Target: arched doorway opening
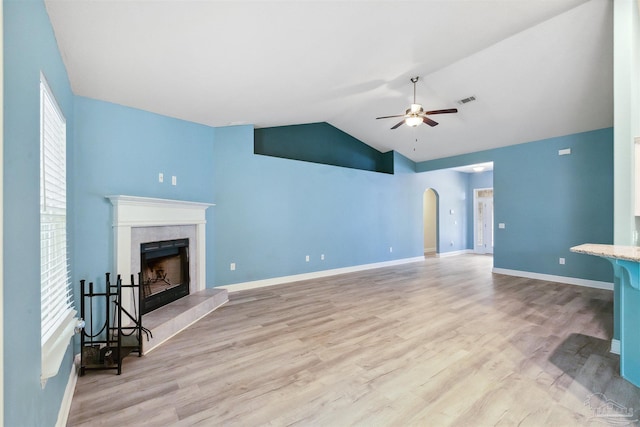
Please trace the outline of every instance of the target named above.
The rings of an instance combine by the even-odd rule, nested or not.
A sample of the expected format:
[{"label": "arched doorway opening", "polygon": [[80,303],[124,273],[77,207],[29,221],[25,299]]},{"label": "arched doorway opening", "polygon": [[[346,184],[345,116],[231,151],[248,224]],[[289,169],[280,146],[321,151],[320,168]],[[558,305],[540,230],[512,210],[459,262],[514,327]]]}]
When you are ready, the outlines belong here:
[{"label": "arched doorway opening", "polygon": [[425,256],[434,256],[439,253],[438,224],[438,195],[436,191],[429,187],[423,194],[423,227],[424,243],[423,247]]}]

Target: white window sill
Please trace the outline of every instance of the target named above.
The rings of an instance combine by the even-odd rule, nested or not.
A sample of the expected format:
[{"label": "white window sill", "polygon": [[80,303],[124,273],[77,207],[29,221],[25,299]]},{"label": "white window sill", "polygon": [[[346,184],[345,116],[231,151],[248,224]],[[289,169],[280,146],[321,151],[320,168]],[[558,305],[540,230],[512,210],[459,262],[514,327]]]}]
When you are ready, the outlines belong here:
[{"label": "white window sill", "polygon": [[75,332],[74,330],[78,320],[75,316],[78,313],[74,310],[71,310],[56,332],[42,345],[42,360],[41,383],[43,389],[48,378],[55,376],[58,372],[71,338]]}]

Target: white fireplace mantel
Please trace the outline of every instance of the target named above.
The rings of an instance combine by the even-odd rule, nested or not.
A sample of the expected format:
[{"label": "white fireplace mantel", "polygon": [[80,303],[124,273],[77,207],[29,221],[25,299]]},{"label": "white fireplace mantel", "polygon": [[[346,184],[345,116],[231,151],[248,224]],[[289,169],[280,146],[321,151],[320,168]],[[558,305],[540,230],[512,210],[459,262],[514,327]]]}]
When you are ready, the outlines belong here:
[{"label": "white fireplace mantel", "polygon": [[114,249],[115,271],[124,279],[137,272],[131,272],[132,244],[131,229],[138,227],[176,226],[185,225],[192,225],[196,227],[196,260],[197,269],[194,291],[205,290],[206,274],[206,253],[205,249],[206,237],[206,217],[205,212],[208,207],[216,205],[207,203],[121,195],[105,196],[110,200],[113,206]]},{"label": "white fireplace mantel", "polygon": [[114,226],[132,226],[136,227],[174,225],[189,225],[193,224],[206,223],[205,216],[205,210],[215,204],[177,200],[143,197],[119,195],[113,195],[111,196],[105,196],[110,200],[114,207]]}]

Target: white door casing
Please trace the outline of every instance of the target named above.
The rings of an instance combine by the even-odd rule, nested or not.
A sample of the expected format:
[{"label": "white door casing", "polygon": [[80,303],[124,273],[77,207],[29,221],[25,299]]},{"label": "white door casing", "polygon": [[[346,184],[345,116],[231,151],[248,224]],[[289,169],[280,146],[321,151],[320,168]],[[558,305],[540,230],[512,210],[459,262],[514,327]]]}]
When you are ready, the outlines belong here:
[{"label": "white door casing", "polygon": [[493,189],[474,189],[474,252],[481,254],[493,254]]}]

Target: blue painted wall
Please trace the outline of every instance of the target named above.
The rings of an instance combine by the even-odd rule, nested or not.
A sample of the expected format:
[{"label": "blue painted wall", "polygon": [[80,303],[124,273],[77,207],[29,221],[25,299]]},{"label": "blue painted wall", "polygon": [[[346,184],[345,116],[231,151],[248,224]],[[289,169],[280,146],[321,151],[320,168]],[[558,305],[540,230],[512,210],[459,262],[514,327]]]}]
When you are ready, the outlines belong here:
[{"label": "blue painted wall", "polygon": [[466,173],[446,169],[420,173],[415,176],[421,187],[432,188],[437,192],[439,204],[438,209],[438,243],[439,253],[444,254],[451,252],[456,252],[473,248],[473,196],[475,188],[491,188],[493,184],[493,172],[489,171],[481,173]]},{"label": "blue painted wall", "polygon": [[[75,104],[76,127],[74,156],[75,160],[73,185],[76,213],[74,246],[77,250],[73,272],[74,284],[77,293],[80,279],[104,284],[104,273],[113,269],[113,244],[111,204],[106,195],[128,195],[207,202],[213,202],[213,173],[211,165],[213,154],[213,128],[88,98],[76,97]],[[177,186],[171,185],[171,176],[177,176]],[[164,182],[159,184],[158,175],[161,171],[164,175]],[[208,219],[213,220],[213,213],[208,211]]]},{"label": "blue painted wall", "polygon": [[[45,388],[41,389],[40,296],[39,189],[40,99],[39,88],[40,72],[43,72],[66,118],[69,147],[73,147],[73,129],[74,123],[73,96],[44,5],[41,1],[4,1],[4,47],[4,225],[4,332],[4,426],[54,426],[71,369],[73,354],[70,346],[57,376],[49,379]],[[72,149],[68,155],[68,177],[74,176]],[[68,213],[70,225],[75,214],[71,208]],[[72,260],[76,252],[72,246],[69,253]],[[73,196],[69,190],[69,200],[73,204]]]},{"label": "blue painted wall", "polygon": [[469,179],[470,189],[472,190],[476,189],[493,188],[493,170],[489,171],[476,173],[468,173]]},{"label": "blue painted wall", "polygon": [[[468,211],[468,199],[473,196],[469,191],[469,174],[450,170],[439,170],[412,176],[419,193],[414,196],[422,201],[424,191],[428,188],[434,189],[438,195],[438,248],[440,254],[468,249],[467,229],[470,225]],[[422,231],[422,224],[412,226]],[[420,241],[423,242],[423,238],[420,234]]]},{"label": "blue painted wall", "polygon": [[[427,162],[416,165],[417,172],[490,161],[494,161],[494,177],[495,241],[494,266],[500,268],[610,282],[613,276],[611,267],[607,261],[584,255],[569,252],[570,247],[586,242],[612,244],[613,232],[613,133],[611,128],[571,135]],[[571,148],[573,154],[566,156],[558,156],[558,149]],[[559,265],[558,260],[561,256],[566,259],[566,265]],[[497,229],[497,223],[506,223],[506,229]]]},{"label": "blue painted wall", "polygon": [[259,154],[297,160],[307,161],[330,165],[387,173],[393,173],[393,152],[382,153],[340,130],[325,122],[317,123],[255,129],[254,134],[254,153]]},{"label": "blue painted wall", "polygon": [[[216,286],[419,256],[423,254],[422,195],[427,188],[434,188],[440,195],[440,230],[439,234],[441,253],[467,249],[468,174],[452,171],[438,171],[422,174],[415,174],[415,163],[394,152],[394,175],[390,175],[270,157],[253,155],[252,127],[246,126],[215,129],[214,182],[225,184],[215,186],[215,259],[209,257],[209,263],[215,263]],[[236,271],[230,271],[229,264],[236,263]],[[305,255],[310,255],[310,262],[305,261]]]},{"label": "blue painted wall", "polygon": [[[253,155],[253,129],[249,126],[216,128],[213,164],[215,187],[215,247],[216,285],[228,284],[383,261],[421,255],[422,242],[415,237],[421,234],[421,198],[415,197],[415,174],[392,175],[265,156]],[[411,170],[413,166],[400,156],[395,156],[401,170]],[[237,269],[230,272],[229,265],[236,262]],[[304,261],[307,254],[311,257],[309,262]],[[325,255],[324,262],[320,258],[321,254]]]}]

